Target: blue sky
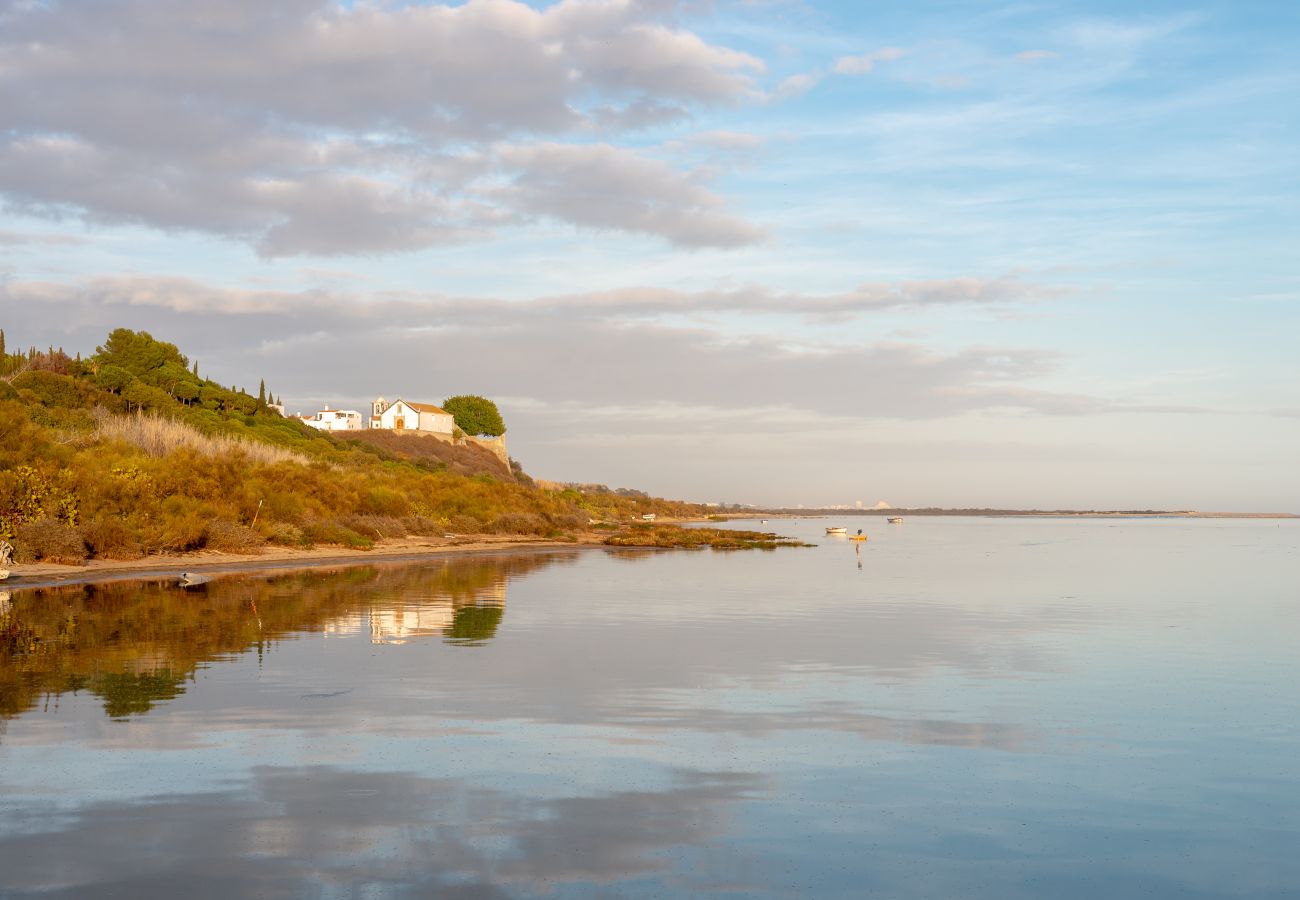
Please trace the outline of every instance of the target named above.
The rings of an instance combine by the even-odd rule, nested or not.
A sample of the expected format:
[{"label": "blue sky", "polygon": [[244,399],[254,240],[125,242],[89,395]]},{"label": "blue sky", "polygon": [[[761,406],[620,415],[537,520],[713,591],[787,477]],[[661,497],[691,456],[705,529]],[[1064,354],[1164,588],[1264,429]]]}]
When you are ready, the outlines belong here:
[{"label": "blue sky", "polygon": [[1300,510],[1300,391],[1294,350],[1300,330],[1299,242],[1300,8],[1288,3],[896,3],[475,0],[462,4],[197,3],[180,9],[145,0],[93,4],[0,2],[0,322],[13,341],[88,351],[119,323],[177,342],[223,382],[267,382],[295,408],[360,404],[377,393],[437,401],[460,391],[494,395],[506,414],[512,453],[540,477],[633,485],[676,496],[761,502],[1254,509]]}]

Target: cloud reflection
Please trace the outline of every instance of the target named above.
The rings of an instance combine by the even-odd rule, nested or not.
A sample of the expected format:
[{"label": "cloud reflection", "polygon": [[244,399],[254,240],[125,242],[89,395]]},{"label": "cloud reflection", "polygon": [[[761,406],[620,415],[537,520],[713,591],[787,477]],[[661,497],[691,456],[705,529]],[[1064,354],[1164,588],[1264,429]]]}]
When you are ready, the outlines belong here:
[{"label": "cloud reflection", "polygon": [[[745,773],[678,771],[664,788],[540,799],[407,772],[365,772],[324,766],[252,768],[245,783],[221,793],[160,795],[137,802],[90,803],[63,817],[27,809],[24,834],[0,836],[0,881],[9,897],[131,896],[177,898],[284,897],[339,890],[352,897],[379,890],[383,895],[505,897],[523,891],[547,893],[556,882],[610,884],[624,879],[666,875],[673,867],[664,854],[712,841],[726,830],[730,809],[768,788],[765,779]],[[730,861],[714,860],[714,876],[725,875]]]}]

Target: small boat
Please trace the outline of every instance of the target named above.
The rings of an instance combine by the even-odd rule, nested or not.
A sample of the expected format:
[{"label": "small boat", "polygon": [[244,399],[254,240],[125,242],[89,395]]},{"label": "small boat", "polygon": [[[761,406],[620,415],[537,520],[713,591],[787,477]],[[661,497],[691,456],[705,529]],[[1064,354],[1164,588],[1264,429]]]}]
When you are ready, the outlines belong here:
[{"label": "small boat", "polygon": [[827,527],[825,532],[829,535],[842,535],[847,534],[847,529],[844,527]]},{"label": "small boat", "polygon": [[205,584],[210,581],[210,577],[192,573],[181,573],[178,583],[178,587],[187,588],[196,587]]},{"label": "small boat", "polygon": [[887,522],[891,524],[903,524],[903,518],[895,516],[896,517],[888,517]]},{"label": "small boat", "polygon": [[0,582],[8,579],[11,573],[9,569],[0,569]]},{"label": "small boat", "polygon": [[868,536],[864,534],[860,534],[849,537],[851,541],[868,541]]}]

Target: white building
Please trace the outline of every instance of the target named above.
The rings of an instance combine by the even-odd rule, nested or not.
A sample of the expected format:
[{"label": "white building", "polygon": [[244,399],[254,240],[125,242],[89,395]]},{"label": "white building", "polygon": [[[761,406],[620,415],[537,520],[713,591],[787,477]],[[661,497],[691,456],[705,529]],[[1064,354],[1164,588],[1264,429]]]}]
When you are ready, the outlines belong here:
[{"label": "white building", "polygon": [[416,431],[451,436],[455,427],[452,415],[432,404],[412,402],[399,399],[390,404],[380,396],[372,404],[372,412],[369,423],[370,428],[400,431]]},{"label": "white building", "polygon": [[363,427],[363,417],[359,411],[349,410],[334,410],[327,407],[313,415],[293,417],[309,426],[324,431],[334,432],[339,431],[360,431]]}]

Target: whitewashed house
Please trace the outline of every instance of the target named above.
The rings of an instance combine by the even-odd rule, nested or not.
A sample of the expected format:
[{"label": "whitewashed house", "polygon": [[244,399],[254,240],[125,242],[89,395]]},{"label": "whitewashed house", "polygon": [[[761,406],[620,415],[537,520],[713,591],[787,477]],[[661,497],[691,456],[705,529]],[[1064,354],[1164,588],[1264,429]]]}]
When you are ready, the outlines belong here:
[{"label": "whitewashed house", "polygon": [[455,426],[452,415],[432,404],[413,402],[399,399],[389,403],[380,396],[372,404],[372,412],[369,422],[369,427],[397,431],[415,431],[450,437]]},{"label": "whitewashed house", "polygon": [[348,431],[360,431],[363,427],[363,417],[359,411],[349,410],[334,410],[327,407],[313,415],[293,417],[305,424],[316,429],[329,432]]}]

